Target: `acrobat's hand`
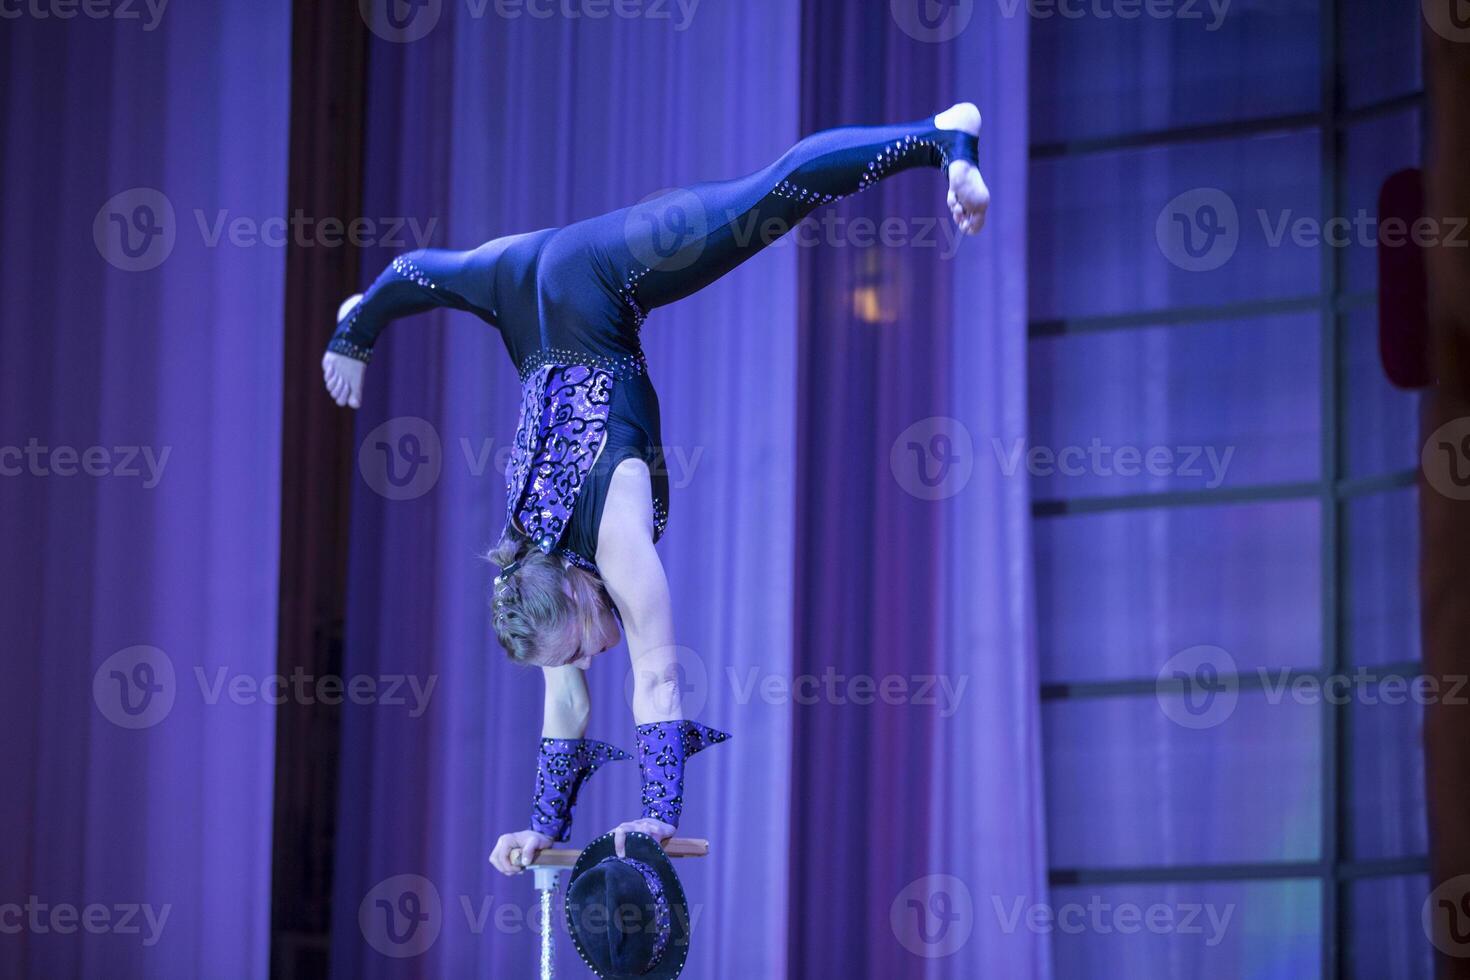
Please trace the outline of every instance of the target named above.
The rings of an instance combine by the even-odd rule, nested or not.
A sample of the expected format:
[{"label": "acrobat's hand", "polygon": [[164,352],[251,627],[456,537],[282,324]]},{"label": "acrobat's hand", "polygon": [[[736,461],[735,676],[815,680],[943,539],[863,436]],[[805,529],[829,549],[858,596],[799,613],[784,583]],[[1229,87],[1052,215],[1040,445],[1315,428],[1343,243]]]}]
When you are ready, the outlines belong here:
[{"label": "acrobat's hand", "polygon": [[[533,863],[540,852],[550,847],[554,843],[550,837],[530,830],[501,835],[489,859],[490,863],[500,872],[507,875],[514,875],[522,873],[527,865]],[[521,851],[521,865],[511,863],[511,853],[517,849]]]},{"label": "acrobat's hand", "polygon": [[339,406],[349,406],[355,409],[361,407],[365,372],[367,365],[362,361],[332,352],[328,352],[323,356],[322,365],[324,383],[328,392]]},{"label": "acrobat's hand", "polygon": [[677,827],[652,818],[640,818],[640,819],[623,823],[612,830],[615,840],[615,851],[618,857],[625,857],[625,846],[627,833],[644,833],[664,844],[675,834]]}]

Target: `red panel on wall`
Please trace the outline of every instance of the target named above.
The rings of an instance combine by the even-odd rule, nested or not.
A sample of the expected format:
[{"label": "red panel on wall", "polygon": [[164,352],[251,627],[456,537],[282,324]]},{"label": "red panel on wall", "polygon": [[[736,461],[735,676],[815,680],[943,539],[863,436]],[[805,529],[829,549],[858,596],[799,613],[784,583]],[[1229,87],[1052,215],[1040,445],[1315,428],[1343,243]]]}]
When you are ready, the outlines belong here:
[{"label": "red panel on wall", "polygon": [[1433,383],[1427,303],[1427,282],[1422,232],[1415,224],[1424,218],[1424,199],[1422,173],[1419,169],[1406,169],[1391,175],[1381,189],[1378,203],[1379,225],[1379,289],[1380,355],[1387,376],[1394,385],[1408,389],[1425,387]]}]

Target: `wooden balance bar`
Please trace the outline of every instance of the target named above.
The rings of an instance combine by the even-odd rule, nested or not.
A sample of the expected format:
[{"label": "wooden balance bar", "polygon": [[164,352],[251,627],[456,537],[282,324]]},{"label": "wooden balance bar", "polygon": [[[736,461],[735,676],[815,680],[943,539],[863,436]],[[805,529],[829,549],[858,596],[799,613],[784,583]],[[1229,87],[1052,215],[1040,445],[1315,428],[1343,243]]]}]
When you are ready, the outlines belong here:
[{"label": "wooden balance bar", "polygon": [[[518,867],[539,868],[569,868],[574,865],[581,853],[581,849],[559,848],[552,848],[544,850],[539,853],[535,862],[529,865],[522,864],[522,850],[518,848],[511,851],[510,862]],[[673,858],[694,858],[707,856],[710,848],[709,841],[702,839],[672,838],[662,845],[667,854]]]}]

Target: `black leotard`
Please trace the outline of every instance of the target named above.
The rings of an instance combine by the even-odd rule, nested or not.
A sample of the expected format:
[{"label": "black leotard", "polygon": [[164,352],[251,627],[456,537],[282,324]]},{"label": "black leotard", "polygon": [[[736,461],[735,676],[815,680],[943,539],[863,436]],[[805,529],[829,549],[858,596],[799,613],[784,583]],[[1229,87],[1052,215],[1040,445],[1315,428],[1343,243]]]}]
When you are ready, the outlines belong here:
[{"label": "black leotard", "polygon": [[381,330],[391,319],[441,306],[465,310],[498,327],[523,383],[522,412],[507,478],[508,521],[546,551],[559,550],[570,560],[594,571],[599,524],[610,478],[618,463],[632,456],[648,461],[653,479],[655,538],[662,534],[668,515],[668,483],[662,456],[657,397],[646,370],[638,334],[649,311],[696,292],[766,247],[817,208],[860,191],[897,172],[924,166],[945,167],[954,159],[977,161],[977,137],[939,128],[928,118],[911,124],[831,129],[803,139],[773,164],[747,177],[673,190],[637,205],[570,225],[497,239],[468,252],[421,250],[396,258],[339,326],[328,349],[366,361]]}]

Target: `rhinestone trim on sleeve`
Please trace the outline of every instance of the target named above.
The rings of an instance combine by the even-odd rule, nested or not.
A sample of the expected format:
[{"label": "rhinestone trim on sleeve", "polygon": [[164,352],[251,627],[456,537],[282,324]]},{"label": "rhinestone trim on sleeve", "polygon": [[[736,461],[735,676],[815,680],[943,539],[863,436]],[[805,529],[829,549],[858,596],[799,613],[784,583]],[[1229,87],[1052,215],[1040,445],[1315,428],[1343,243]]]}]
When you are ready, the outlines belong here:
[{"label": "rhinestone trim on sleeve", "polygon": [[360,346],[340,336],[330,340],[327,350],[365,363],[370,363],[372,358],[372,349]]}]

